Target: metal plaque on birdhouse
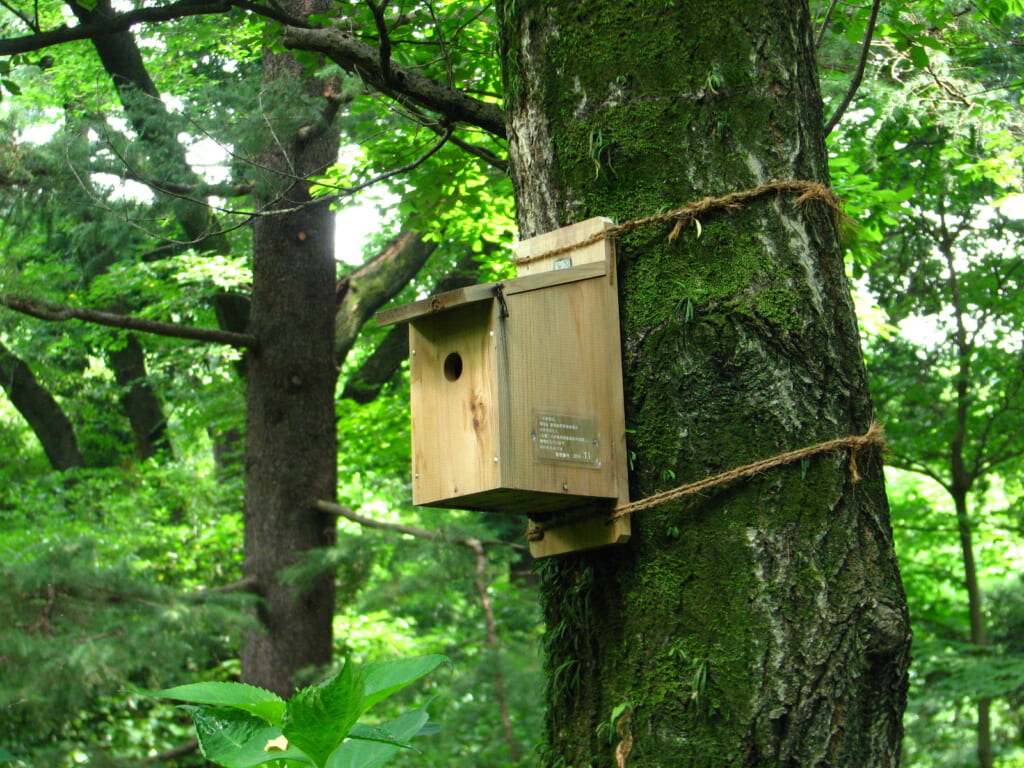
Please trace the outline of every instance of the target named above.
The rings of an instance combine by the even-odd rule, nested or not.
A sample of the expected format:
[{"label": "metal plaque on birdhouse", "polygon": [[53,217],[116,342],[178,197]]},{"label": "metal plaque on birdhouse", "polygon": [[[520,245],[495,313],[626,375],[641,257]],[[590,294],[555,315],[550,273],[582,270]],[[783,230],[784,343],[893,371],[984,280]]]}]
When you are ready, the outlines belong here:
[{"label": "metal plaque on birdhouse", "polygon": [[381,324],[409,321],[413,481],[413,500],[416,505],[516,513],[547,521],[568,514],[584,521],[552,527],[530,547],[536,557],[626,541],[629,536],[629,517],[606,522],[611,508],[628,500],[617,290],[613,242],[600,234],[612,225],[607,219],[596,218],[521,242],[516,250],[519,277],[507,281],[467,287],[382,312],[378,317]]}]

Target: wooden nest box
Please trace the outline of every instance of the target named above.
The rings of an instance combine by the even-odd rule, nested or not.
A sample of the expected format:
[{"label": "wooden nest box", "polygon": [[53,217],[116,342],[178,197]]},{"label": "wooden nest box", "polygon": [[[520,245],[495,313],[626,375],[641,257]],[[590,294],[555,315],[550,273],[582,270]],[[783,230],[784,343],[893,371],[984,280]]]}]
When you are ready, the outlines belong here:
[{"label": "wooden nest box", "polygon": [[380,324],[409,321],[413,482],[413,503],[424,506],[517,513],[548,522],[565,515],[585,521],[551,527],[530,548],[537,557],[629,540],[629,517],[607,522],[612,507],[628,501],[626,452],[617,289],[613,242],[599,235],[612,225],[608,219],[595,218],[524,241],[517,246],[518,278],[502,282],[466,287],[379,313]]}]

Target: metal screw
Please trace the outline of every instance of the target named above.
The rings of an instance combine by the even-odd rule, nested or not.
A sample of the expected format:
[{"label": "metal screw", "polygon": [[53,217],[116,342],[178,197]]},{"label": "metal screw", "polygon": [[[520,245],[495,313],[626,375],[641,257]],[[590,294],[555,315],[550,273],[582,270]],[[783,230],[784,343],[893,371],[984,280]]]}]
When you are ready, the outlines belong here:
[{"label": "metal screw", "polygon": [[493,457],[493,459],[494,464],[499,462],[499,458],[497,456]]}]

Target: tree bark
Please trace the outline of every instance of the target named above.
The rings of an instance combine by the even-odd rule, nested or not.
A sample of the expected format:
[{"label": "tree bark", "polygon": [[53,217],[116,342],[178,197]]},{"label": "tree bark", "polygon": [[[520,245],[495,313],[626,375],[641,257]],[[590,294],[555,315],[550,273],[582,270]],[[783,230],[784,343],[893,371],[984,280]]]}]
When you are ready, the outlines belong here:
[{"label": "tree bark", "polygon": [[0,343],[0,384],[15,407],[26,420],[39,440],[53,468],[60,471],[84,466],[84,461],[79,449],[73,425],[61,407],[52,396],[36,379],[28,365]]},{"label": "tree bark", "polygon": [[[287,695],[293,690],[297,671],[327,664],[332,659],[333,573],[322,574],[301,586],[289,582],[281,570],[302,563],[311,550],[332,546],[335,540],[334,518],[313,507],[315,500],[336,498],[336,446],[334,400],[336,373],[333,348],[335,295],[334,229],[332,213],[326,203],[311,203],[306,181],[295,181],[274,206],[289,212],[263,216],[254,223],[253,283],[250,328],[260,342],[250,353],[248,372],[244,574],[257,580],[263,600],[260,611],[264,631],[249,636],[242,653],[243,680]],[[277,170],[283,178],[303,178],[321,171],[335,159],[338,139],[327,131],[304,140],[296,135],[281,135],[260,161],[261,168]],[[265,54],[263,80],[268,85],[287,77],[297,90],[306,82],[307,93],[315,86],[290,54]],[[286,3],[289,13],[325,13],[329,3]]]},{"label": "tree bark", "polygon": [[[852,482],[847,456],[832,455],[773,471],[751,481],[637,513],[629,545],[547,561],[542,569],[548,677],[547,765],[653,766],[896,766],[907,683],[909,629],[878,456],[859,458],[860,483]],[[807,8],[803,0],[715,0],[701,4],[591,2],[556,4],[520,0],[499,4],[511,164],[523,238],[596,215],[627,221],[702,198],[789,179],[828,182],[822,118]],[[620,239],[619,254],[627,418],[632,461],[631,499],[796,448],[865,431],[873,415],[833,212],[815,204],[797,205],[791,196],[770,194],[727,214],[709,215],[669,245],[664,228],[645,228]]]},{"label": "tree bark", "polygon": [[167,423],[160,403],[153,390],[146,381],[145,353],[135,334],[128,334],[123,347],[108,352],[108,360],[117,382],[122,389],[121,404],[130,423],[137,453],[143,460],[151,458],[161,451],[170,453],[171,445],[167,432]]}]

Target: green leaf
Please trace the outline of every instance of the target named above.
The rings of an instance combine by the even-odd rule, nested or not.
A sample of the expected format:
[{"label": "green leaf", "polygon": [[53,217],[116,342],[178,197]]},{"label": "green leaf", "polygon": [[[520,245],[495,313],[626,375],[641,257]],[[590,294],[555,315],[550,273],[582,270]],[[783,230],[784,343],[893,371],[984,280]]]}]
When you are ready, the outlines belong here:
[{"label": "green leaf", "polygon": [[310,756],[316,765],[322,768],[331,754],[341,744],[363,711],[364,691],[364,677],[361,670],[357,670],[355,665],[347,661],[340,672],[322,684],[299,690],[288,703],[283,718],[283,732],[290,742]]},{"label": "green leaf", "polygon": [[369,710],[374,705],[441,666],[450,663],[449,659],[442,655],[436,654],[418,657],[373,663],[364,666],[365,684],[365,695],[362,712]]},{"label": "green leaf", "polygon": [[371,741],[395,745],[401,748],[408,749],[413,749],[411,744],[398,738],[385,728],[356,723],[349,732],[348,738],[358,740]]},{"label": "green leaf", "polygon": [[921,45],[913,45],[910,50],[910,57],[915,67],[920,68],[924,68],[928,66],[930,62],[930,58],[928,53]]},{"label": "green leaf", "polygon": [[247,684],[226,682],[205,682],[174,687],[156,692],[156,696],[198,704],[226,706],[252,714],[273,725],[281,727],[286,703],[280,696],[268,690]]},{"label": "green leaf", "polygon": [[268,742],[281,736],[281,728],[270,725],[260,718],[239,710],[198,705],[185,705],[180,707],[192,716],[203,755],[210,760],[228,768],[252,768],[277,761],[284,761],[285,765],[308,765],[312,762],[300,751],[292,747],[283,751],[266,749]]},{"label": "green leaf", "polygon": [[407,741],[423,730],[428,718],[426,710],[421,708],[404,714],[382,727],[396,739],[391,744],[378,741],[351,740],[344,742],[331,756],[325,768],[376,768],[383,765],[403,748],[397,745],[399,741]]}]

